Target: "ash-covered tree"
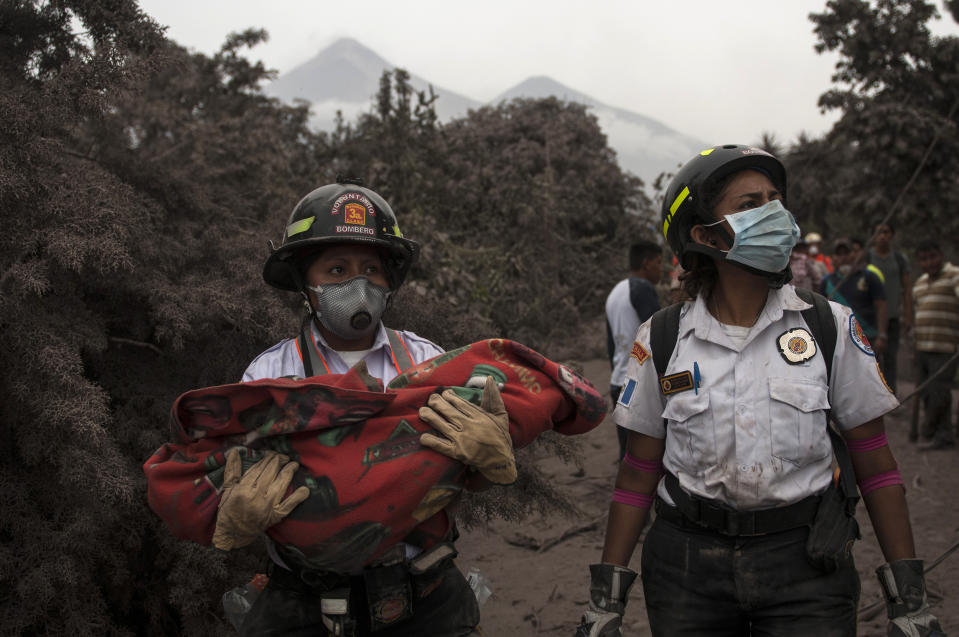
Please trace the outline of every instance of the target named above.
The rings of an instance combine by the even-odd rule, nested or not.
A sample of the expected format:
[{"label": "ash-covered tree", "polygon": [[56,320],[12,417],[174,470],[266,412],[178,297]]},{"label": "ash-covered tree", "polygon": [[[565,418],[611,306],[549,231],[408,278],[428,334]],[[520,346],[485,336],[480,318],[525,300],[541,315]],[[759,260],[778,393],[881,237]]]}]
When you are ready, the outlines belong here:
[{"label": "ash-covered tree", "polygon": [[[495,325],[499,295],[518,297],[527,269],[541,278],[536,259],[554,259],[530,238],[530,254],[504,258],[495,243],[518,228],[508,192],[540,192],[524,205],[554,204],[539,237],[553,231],[582,269],[553,277],[563,286],[548,292],[589,315],[601,312],[576,285],[604,287],[618,275],[619,266],[607,270],[595,237],[626,243],[626,211],[637,205],[631,181],[615,171],[593,120],[567,106],[501,106],[516,123],[481,118],[456,130],[455,163],[445,128],[437,123],[428,96],[412,98],[400,73],[384,88],[375,113],[329,137],[308,131],[306,108],[282,106],[257,88],[270,72],[244,58],[241,50],[265,37],[259,30],[236,34],[212,57],[189,53],[168,40],[131,0],[18,1],[0,3],[0,217],[4,227],[0,274],[0,343],[8,363],[0,373],[4,451],[0,472],[0,583],[10,592],[0,610],[0,635],[206,635],[230,633],[218,612],[219,596],[251,571],[256,553],[224,556],[173,538],[147,507],[140,463],[170,436],[165,425],[173,398],[186,389],[234,381],[252,356],[298,327],[288,299],[264,286],[260,272],[268,238],[278,238],[289,211],[300,196],[342,172],[363,177],[393,201],[405,230],[436,253],[423,261],[410,288],[422,303],[409,303],[417,330],[451,347],[487,335],[532,336],[539,347],[555,324],[574,330],[581,317],[564,310],[536,328],[545,315],[529,312],[508,332]],[[469,190],[472,170],[498,175],[490,206],[477,206]],[[549,159],[512,172],[505,168],[520,147],[542,155],[545,126]],[[493,294],[483,294],[474,273],[489,262],[498,267]],[[467,215],[449,214],[466,205],[467,212],[498,218],[496,224],[479,218],[481,236],[470,238]],[[583,161],[580,185],[538,186],[538,180],[572,180],[574,161]],[[491,140],[475,163],[469,164],[469,139]],[[572,222],[573,201],[584,205],[581,226]],[[574,150],[583,156],[573,161],[558,157]]]},{"label": "ash-covered tree", "polygon": [[445,233],[437,264],[461,275],[437,280],[438,293],[470,313],[486,307],[497,332],[537,347],[562,349],[564,341],[573,353],[582,343],[569,328],[580,324],[583,317],[601,314],[606,293],[625,271],[626,246],[639,235],[648,232],[642,219],[652,214],[640,180],[622,172],[596,119],[583,105],[548,98],[540,100],[523,99],[479,109],[445,127],[448,150],[444,163],[449,205],[432,209],[443,222]]},{"label": "ash-covered tree", "polygon": [[168,437],[165,425],[172,399],[184,389],[236,380],[246,361],[294,323],[282,303],[260,281],[259,269],[268,239],[310,181],[317,140],[305,127],[306,112],[265,99],[256,88],[266,70],[243,60],[237,50],[263,36],[255,32],[237,35],[213,58],[190,54],[166,40],[157,26],[128,1],[36,1],[0,3],[0,140],[0,215],[4,229],[0,281],[0,343],[7,363],[0,373],[4,451],[0,464],[0,582],[8,593],[0,610],[0,633],[22,635],[208,635],[226,631],[215,609],[220,593],[236,583],[237,556],[226,560],[211,551],[174,541],[147,508],[140,463]]},{"label": "ash-covered tree", "polygon": [[841,111],[841,118],[822,140],[801,139],[789,157],[791,175],[790,200],[800,214],[808,214],[809,226],[834,233],[868,234],[872,225],[893,210],[899,227],[913,229],[900,235],[906,245],[932,233],[948,233],[959,228],[954,212],[959,204],[959,188],[954,177],[959,169],[959,38],[934,36],[929,31],[929,21],[937,17],[935,6],[922,0],[829,0],[824,12],[809,15],[819,39],[816,50],[839,53],[833,88],[821,96],[818,104],[824,109]]}]

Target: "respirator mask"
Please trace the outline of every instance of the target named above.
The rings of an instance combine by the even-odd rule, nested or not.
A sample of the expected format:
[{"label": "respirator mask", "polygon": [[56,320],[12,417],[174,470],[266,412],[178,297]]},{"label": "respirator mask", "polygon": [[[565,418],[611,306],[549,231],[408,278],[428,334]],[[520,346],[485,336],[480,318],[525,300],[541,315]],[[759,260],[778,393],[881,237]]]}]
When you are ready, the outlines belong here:
[{"label": "respirator mask", "polygon": [[346,340],[353,340],[367,337],[376,329],[385,310],[391,291],[387,288],[373,284],[365,277],[359,276],[341,283],[306,286],[308,290],[313,291],[316,296],[315,314],[321,323],[335,335]]}]

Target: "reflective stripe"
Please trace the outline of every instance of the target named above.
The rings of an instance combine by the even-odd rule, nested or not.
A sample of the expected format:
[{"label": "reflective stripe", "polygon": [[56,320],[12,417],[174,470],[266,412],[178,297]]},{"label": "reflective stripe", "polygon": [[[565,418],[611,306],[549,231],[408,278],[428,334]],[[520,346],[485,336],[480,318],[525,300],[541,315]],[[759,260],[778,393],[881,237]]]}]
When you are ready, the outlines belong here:
[{"label": "reflective stripe", "polygon": [[311,216],[288,225],[286,233],[287,237],[290,237],[308,230],[312,225],[315,219],[315,216]]},{"label": "reflective stripe", "polygon": [[688,186],[687,185],[679,194],[670,206],[670,211],[664,222],[663,229],[664,237],[667,237],[669,224],[676,211],[690,194]]},{"label": "reflective stripe", "polygon": [[702,156],[707,156],[712,153],[715,149],[716,148],[711,148],[701,151],[700,154]]},{"label": "reflective stripe", "polygon": [[[328,365],[321,353],[312,335],[310,324],[306,323],[301,331],[300,338],[296,340],[297,350],[307,376],[325,375],[331,373]],[[414,365],[411,355],[402,339],[396,331],[389,328],[385,328],[390,348],[391,359],[398,375]],[[304,359],[303,353],[300,345],[302,341],[303,347],[307,348],[308,359]],[[312,348],[306,346],[307,342],[312,344]]]},{"label": "reflective stripe", "polygon": [[405,344],[402,339],[396,331],[390,328],[385,328],[390,346],[393,363],[398,373],[402,373],[407,369],[413,366],[413,360]]},{"label": "reflective stripe", "polygon": [[[309,321],[306,321],[301,329],[300,340],[297,344],[297,349],[307,377],[330,374],[329,368],[324,358],[320,352],[312,336],[312,332]],[[300,341],[307,350],[308,357],[304,358],[303,352],[300,346]],[[319,370],[322,365],[323,371]],[[312,344],[312,348],[307,344]]]}]

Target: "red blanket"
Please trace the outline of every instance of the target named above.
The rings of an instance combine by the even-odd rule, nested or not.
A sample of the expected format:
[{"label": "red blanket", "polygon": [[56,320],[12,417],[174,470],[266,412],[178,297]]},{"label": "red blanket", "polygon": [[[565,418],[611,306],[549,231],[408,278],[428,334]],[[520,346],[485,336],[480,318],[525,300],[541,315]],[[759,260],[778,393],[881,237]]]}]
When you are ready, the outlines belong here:
[{"label": "red blanket", "polygon": [[516,448],[524,447],[549,428],[570,436],[593,429],[605,416],[606,402],[587,379],[518,343],[492,338],[446,353],[413,367],[393,380],[384,393],[381,382],[357,371],[302,380],[272,379],[193,390],[180,396],[172,407],[172,422],[180,443],[163,445],[144,463],[150,507],[166,522],[177,537],[210,544],[223,478],[226,450],[240,445],[244,452],[244,471],[270,450],[278,451],[301,463],[289,491],[306,484],[312,494],[285,519],[267,531],[285,555],[311,568],[343,572],[356,571],[404,539],[425,548],[445,537],[451,523],[444,508],[461,492],[466,478],[465,466],[419,444],[419,435],[432,429],[418,418],[418,411],[432,393],[451,387],[464,398],[478,404],[482,390],[465,386],[470,378],[491,375],[504,384],[501,393],[509,415],[511,437]]}]

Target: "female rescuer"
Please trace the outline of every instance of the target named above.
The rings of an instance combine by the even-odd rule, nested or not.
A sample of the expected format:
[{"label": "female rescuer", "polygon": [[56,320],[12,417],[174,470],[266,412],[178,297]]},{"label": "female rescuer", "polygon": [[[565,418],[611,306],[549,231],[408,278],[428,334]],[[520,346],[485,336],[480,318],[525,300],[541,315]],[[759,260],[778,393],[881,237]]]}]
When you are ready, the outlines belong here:
[{"label": "female rescuer", "polygon": [[[590,605],[576,633],[585,637],[618,635],[630,586],[638,575],[627,567],[653,501],[658,513],[645,539],[642,554],[642,578],[650,629],[655,636],[855,635],[860,584],[850,548],[859,531],[854,516],[857,483],[887,563],[876,571],[887,601],[890,635],[926,636],[943,634],[926,601],[922,561],[916,558],[902,480],[885,435],[882,417],[899,404],[879,374],[873,351],[849,308],[796,292],[790,281],[789,257],[800,231],[786,207],[786,170],[774,156],[754,147],[727,145],[705,150],[685,164],[670,184],[663,205],[663,232],[686,272],[682,283],[690,298],[674,316],[672,350],[663,337],[671,327],[651,333],[656,317],[640,326],[613,419],[629,431],[628,450],[617,476],[601,563],[591,565]],[[829,411],[842,434],[832,438],[826,426]],[[835,477],[833,454],[849,469]],[[657,373],[657,353],[665,356]]]}]

